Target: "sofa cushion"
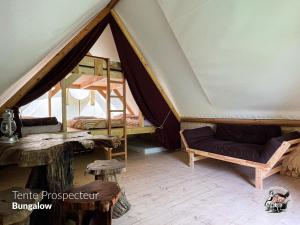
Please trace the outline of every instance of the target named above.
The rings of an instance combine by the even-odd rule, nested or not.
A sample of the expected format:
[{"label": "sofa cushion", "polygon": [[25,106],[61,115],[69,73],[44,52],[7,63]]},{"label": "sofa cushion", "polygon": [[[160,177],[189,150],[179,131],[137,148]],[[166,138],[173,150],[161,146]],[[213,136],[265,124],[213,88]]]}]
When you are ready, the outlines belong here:
[{"label": "sofa cushion", "polygon": [[295,132],[291,132],[287,134],[285,134],[279,137],[275,137],[271,139],[266,143],[262,152],[261,153],[259,160],[259,162],[263,163],[267,163],[269,160],[280,146],[283,142],[283,141],[287,141],[300,138],[300,133],[296,131]]},{"label": "sofa cushion", "polygon": [[186,140],[189,147],[192,148],[194,147],[192,146],[197,146],[198,144],[199,143],[208,139],[210,139],[214,137],[214,132],[211,127],[207,126],[205,127],[198,128],[192,129],[187,129],[183,131],[183,134]]},{"label": "sofa cushion", "polygon": [[259,160],[260,154],[264,147],[263,145],[250,144],[246,143],[240,143],[215,139],[208,139],[206,140],[198,143],[197,146],[193,146],[194,149],[196,149],[221,155],[233,157],[235,158],[249,160],[258,162]]},{"label": "sofa cushion", "polygon": [[216,138],[222,140],[237,142],[242,143],[248,143],[253,144],[264,145],[270,138],[281,136],[281,130],[280,126],[272,126],[250,125],[240,125],[222,124],[218,124],[216,130]]}]

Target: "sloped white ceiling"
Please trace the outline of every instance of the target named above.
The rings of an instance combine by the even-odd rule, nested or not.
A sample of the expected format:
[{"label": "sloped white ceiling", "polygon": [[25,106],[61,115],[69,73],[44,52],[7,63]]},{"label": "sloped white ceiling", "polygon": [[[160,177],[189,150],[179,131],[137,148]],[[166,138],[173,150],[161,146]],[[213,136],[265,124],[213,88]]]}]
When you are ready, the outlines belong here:
[{"label": "sloped white ceiling", "polygon": [[[122,0],[116,5],[116,10],[139,46],[164,89],[181,116],[206,117],[267,118],[300,118],[299,90],[300,74],[300,2],[296,0],[250,0],[191,0],[187,1],[177,0]],[[106,4],[109,0],[55,0],[44,2],[36,0],[23,1],[19,0],[0,2],[1,39],[0,44],[0,80],[0,101],[8,87],[25,74],[56,46],[78,30],[81,25],[90,18]]]},{"label": "sloped white ceiling", "polygon": [[214,113],[214,109],[211,107],[186,58],[177,42],[175,37],[156,0],[122,0],[114,7],[127,28],[137,43],[155,74],[164,90],[171,100],[177,110],[181,116],[196,116],[200,114],[202,109],[205,108],[210,115]]},{"label": "sloped white ceiling", "polygon": [[[0,99],[0,105],[4,102],[9,95],[14,93],[33,73],[27,73],[52,51],[56,49],[61,43],[66,43],[68,39],[72,36],[90,19],[103,8],[108,4],[109,0],[52,0],[48,1],[32,0],[10,0],[8,1],[0,1],[0,25],[1,29],[0,50],[0,95],[4,94]],[[55,53],[53,51],[52,57]],[[21,80],[23,82],[16,82]]]},{"label": "sloped white ceiling", "polygon": [[158,0],[159,4],[189,63],[198,81],[212,106],[216,110],[215,115],[210,115],[208,110],[203,107],[196,113],[191,106],[188,115],[228,117],[275,118],[284,117],[300,118],[300,106],[299,102],[300,90],[298,86],[300,78],[300,2],[295,0],[282,1],[278,0],[253,0],[249,1],[233,0],[191,0],[187,1],[175,0]]}]

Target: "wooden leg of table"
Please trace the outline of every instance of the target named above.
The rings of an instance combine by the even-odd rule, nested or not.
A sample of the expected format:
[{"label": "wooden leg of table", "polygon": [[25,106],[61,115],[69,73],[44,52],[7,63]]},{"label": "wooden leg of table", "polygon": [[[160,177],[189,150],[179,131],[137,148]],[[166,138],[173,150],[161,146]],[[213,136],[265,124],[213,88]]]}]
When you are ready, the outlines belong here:
[{"label": "wooden leg of table", "polygon": [[194,153],[189,151],[188,153],[189,161],[189,167],[194,168]]},{"label": "wooden leg of table", "polygon": [[260,169],[256,168],[255,171],[255,187],[258,189],[263,189],[263,171]]},{"label": "wooden leg of table", "polygon": [[106,158],[107,160],[111,160],[112,158],[112,148],[105,148],[106,150]]}]

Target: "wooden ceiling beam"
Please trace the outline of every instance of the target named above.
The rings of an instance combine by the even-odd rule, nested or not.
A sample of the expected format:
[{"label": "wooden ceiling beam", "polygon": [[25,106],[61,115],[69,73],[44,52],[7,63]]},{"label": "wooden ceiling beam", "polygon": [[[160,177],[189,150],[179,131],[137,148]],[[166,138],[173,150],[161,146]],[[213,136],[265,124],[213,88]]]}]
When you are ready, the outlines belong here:
[{"label": "wooden ceiling beam", "polygon": [[90,87],[88,86],[93,86],[93,85],[95,82],[100,80],[104,78],[97,76],[90,76],[87,80],[82,82],[81,84],[80,82],[80,87],[84,89]]},{"label": "wooden ceiling beam", "polygon": [[52,97],[58,93],[61,89],[61,87],[60,83],[59,83],[55,85],[54,89],[49,91],[49,92],[51,96]]},{"label": "wooden ceiling beam", "polygon": [[18,92],[9,99],[6,103],[1,106],[0,112],[6,108],[10,108],[16,105],[37,83],[56,65],[62,60],[64,56],[72,50],[91,30],[108,15],[113,8],[118,2],[120,0],[111,0],[108,5],[104,8],[90,21],[88,23],[76,36],[59,51],[54,57],[49,60],[47,64],[36,73],[26,84],[21,87]]}]

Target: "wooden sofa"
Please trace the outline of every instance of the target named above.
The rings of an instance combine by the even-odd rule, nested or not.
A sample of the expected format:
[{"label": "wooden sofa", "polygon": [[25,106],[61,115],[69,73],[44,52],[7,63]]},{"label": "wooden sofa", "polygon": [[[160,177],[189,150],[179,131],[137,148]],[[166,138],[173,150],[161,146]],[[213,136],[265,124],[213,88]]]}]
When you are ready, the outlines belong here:
[{"label": "wooden sofa", "polygon": [[[284,135],[278,134],[278,132],[271,134],[262,133],[262,135],[253,134],[252,138],[270,138],[270,140],[265,143],[260,145],[245,143],[248,137],[246,135],[250,136],[258,127],[258,132],[265,131],[265,127],[259,126],[253,129],[254,126],[249,125],[247,126],[242,126],[242,132],[238,134],[238,138],[243,139],[243,133],[244,131],[244,140],[241,140],[242,143],[236,143],[229,138],[228,140],[219,140],[217,135],[218,133],[218,125],[215,133],[211,127],[206,127],[182,130],[180,133],[184,147],[188,154],[190,167],[194,167],[194,162],[206,158],[212,158],[237,164],[250,167],[255,168],[255,187],[259,189],[263,189],[263,180],[268,177],[280,171],[282,160],[286,157],[288,157],[291,152],[297,148],[297,146],[300,142],[300,132],[294,132]],[[244,154],[238,155],[239,148],[244,142],[247,146],[248,150],[252,151],[251,147],[259,149],[250,154],[244,150]],[[230,148],[226,151],[219,151],[213,148],[217,146],[213,144],[214,139],[218,143],[225,143],[226,147]],[[232,127],[235,132],[239,131],[239,125],[223,125],[228,127]],[[233,140],[237,141],[235,136]],[[260,140],[260,143],[265,140]],[[237,147],[235,148],[235,143]]]}]

